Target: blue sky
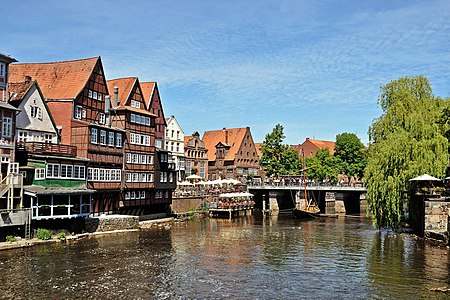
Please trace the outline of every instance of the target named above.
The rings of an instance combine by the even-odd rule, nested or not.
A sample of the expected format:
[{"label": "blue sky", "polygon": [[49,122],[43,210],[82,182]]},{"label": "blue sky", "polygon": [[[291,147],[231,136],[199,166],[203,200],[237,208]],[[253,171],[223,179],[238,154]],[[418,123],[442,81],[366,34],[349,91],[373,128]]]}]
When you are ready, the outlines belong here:
[{"label": "blue sky", "polygon": [[286,137],[285,143],[296,144],[303,142],[306,137],[334,141],[337,134],[345,132],[355,132],[364,143],[368,143],[367,131],[374,118],[380,116],[381,111],[377,104],[380,86],[402,76],[425,75],[429,80],[436,96],[449,97],[450,90],[450,1],[429,0],[425,1],[347,1],[298,1],[280,0],[250,1],[245,0],[133,1],[78,0],[74,1],[23,1],[2,0],[2,39],[0,53],[11,55],[21,62],[39,62],[68,60],[97,56],[102,56],[107,79],[132,76],[138,76],[141,81],[158,81],[166,116],[175,115],[186,135],[207,130],[250,126],[255,142],[261,142],[277,123],[283,124]]}]

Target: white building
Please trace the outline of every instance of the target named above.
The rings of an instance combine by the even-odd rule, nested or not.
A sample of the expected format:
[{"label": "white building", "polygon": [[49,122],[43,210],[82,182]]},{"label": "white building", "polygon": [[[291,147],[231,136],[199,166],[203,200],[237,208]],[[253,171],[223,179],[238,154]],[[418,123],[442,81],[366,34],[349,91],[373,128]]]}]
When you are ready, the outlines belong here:
[{"label": "white building", "polygon": [[58,144],[58,138],[57,129],[42,94],[36,81],[27,80],[27,81],[20,83],[9,83],[10,99],[10,103],[20,111],[17,115],[16,120],[16,126],[17,130],[16,135],[17,142],[24,142],[28,143],[32,142],[39,143],[47,143]]},{"label": "white building", "polygon": [[165,120],[167,124],[165,131],[165,139],[166,149],[172,153],[172,162],[174,162],[176,166],[177,180],[182,181],[185,175],[185,165],[184,142],[184,133],[175,117],[173,115]]}]

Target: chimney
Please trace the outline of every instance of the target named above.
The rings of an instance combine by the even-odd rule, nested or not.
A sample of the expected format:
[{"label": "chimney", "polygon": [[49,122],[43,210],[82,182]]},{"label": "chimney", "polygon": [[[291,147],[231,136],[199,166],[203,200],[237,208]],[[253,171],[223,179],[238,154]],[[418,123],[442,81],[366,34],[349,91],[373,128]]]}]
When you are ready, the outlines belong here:
[{"label": "chimney", "polygon": [[225,131],[225,143],[228,144],[228,132],[224,126],[223,131]]},{"label": "chimney", "polygon": [[25,75],[24,80],[25,83],[27,84],[31,82],[32,78],[31,76]]},{"label": "chimney", "polygon": [[118,91],[120,89],[116,86],[114,86],[114,97],[113,108],[116,109],[118,105]]}]

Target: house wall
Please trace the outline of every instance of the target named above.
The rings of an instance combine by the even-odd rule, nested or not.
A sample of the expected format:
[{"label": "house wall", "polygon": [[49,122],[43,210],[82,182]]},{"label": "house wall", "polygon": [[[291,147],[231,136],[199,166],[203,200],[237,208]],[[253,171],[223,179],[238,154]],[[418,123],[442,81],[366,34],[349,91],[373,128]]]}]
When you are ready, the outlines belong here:
[{"label": "house wall", "polygon": [[[55,135],[54,143],[56,143],[56,130],[54,127],[49,114],[47,111],[43,101],[35,85],[33,84],[27,94],[24,98],[20,104],[18,108],[21,112],[16,116],[17,127],[21,129],[25,129],[37,131],[41,131],[51,133]],[[31,117],[31,106],[35,106],[40,109],[42,116],[41,118],[35,117]]]},{"label": "house wall", "polygon": [[61,135],[61,144],[71,144],[72,128],[72,119],[73,103],[72,99],[67,101],[47,101],[47,105],[49,108],[54,120],[57,125],[62,128]]}]

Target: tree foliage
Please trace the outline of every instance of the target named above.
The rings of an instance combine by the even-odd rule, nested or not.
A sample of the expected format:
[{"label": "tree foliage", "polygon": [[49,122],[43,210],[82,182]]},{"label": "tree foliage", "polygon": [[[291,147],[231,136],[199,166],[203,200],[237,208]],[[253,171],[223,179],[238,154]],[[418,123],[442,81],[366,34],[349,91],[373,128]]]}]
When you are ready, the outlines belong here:
[{"label": "tree foliage", "polygon": [[331,155],[328,148],[321,148],[310,157],[305,160],[305,164],[307,168],[307,177],[316,181],[322,181],[327,180],[332,181],[336,181],[339,173],[339,160],[335,156]]},{"label": "tree foliage", "polygon": [[335,149],[334,155],[339,162],[340,168],[340,173],[343,173],[350,177],[353,176],[360,178],[363,176],[365,168],[367,163],[366,154],[366,150],[364,149],[364,145],[357,136],[353,133],[343,133],[336,136]]},{"label": "tree foliage", "polygon": [[374,224],[378,227],[395,227],[402,220],[404,208],[413,192],[409,179],[425,173],[439,177],[443,177],[448,161],[448,141],[444,135],[447,125],[442,123],[442,113],[445,104],[443,100],[434,96],[428,80],[422,76],[416,77],[406,77],[395,80],[381,87],[381,94],[378,101],[383,111],[382,115],[373,122],[369,129],[369,137],[371,144],[368,151],[368,160],[364,178],[367,186],[368,206],[373,215]]},{"label": "tree foliage", "polygon": [[283,125],[277,124],[273,129],[271,133],[266,135],[262,148],[263,154],[260,163],[268,177],[273,176],[278,177],[282,175],[291,175],[298,174],[300,167],[300,161],[297,152],[288,145],[282,144],[285,137],[283,130]]}]

